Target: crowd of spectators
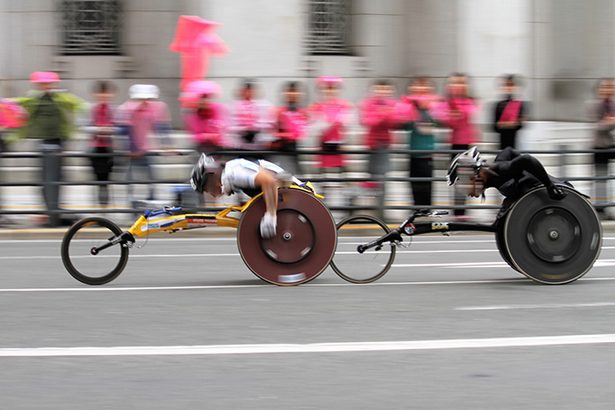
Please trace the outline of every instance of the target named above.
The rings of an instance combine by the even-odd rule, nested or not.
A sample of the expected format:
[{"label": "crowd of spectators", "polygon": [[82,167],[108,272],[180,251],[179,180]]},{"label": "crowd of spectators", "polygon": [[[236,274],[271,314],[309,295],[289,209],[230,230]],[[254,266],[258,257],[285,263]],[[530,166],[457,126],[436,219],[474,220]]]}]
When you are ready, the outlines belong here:
[{"label": "crowd of spectators", "polygon": [[[360,142],[368,154],[367,171],[371,176],[359,185],[382,199],[385,194],[384,178],[391,168],[390,150],[393,144],[405,143],[411,153],[408,158],[408,176],[419,179],[412,182],[410,188],[412,203],[418,206],[432,206],[433,151],[436,147],[437,128],[448,128],[448,149],[462,150],[481,142],[481,132],[476,123],[481,102],[473,96],[468,77],[462,73],[453,73],[448,77],[442,95],[438,95],[434,83],[427,77],[417,77],[410,82],[405,93],[398,99],[393,84],[384,79],[375,81],[363,100],[352,102],[339,97],[345,81],[339,77],[321,77],[316,80],[317,96],[311,104],[306,101],[304,84],[292,80],[283,85],[278,106],[259,98],[258,82],[251,79],[241,80],[231,105],[220,103],[221,89],[217,82],[202,80],[188,84],[181,95],[182,123],[195,152],[215,155],[223,149],[243,150],[245,159],[261,158],[260,150],[280,152],[274,159],[291,174],[302,175],[299,149],[309,136],[321,151],[315,162],[320,172],[341,175],[346,168],[347,159],[344,153],[351,119],[356,117],[363,130]],[[59,88],[60,77],[54,72],[35,72],[31,78],[34,90],[26,96],[0,102],[0,131],[19,129],[14,135],[37,140],[41,154],[41,181],[44,201],[49,212],[48,226],[63,224],[59,205],[62,176],[62,148],[78,126],[89,135],[93,179],[97,186],[96,201],[102,206],[110,206],[111,198],[109,186],[115,161],[115,150],[120,146],[127,154],[125,181],[154,181],[150,151],[174,152],[170,141],[171,121],[168,106],[161,100],[158,86],[151,84],[135,84],[130,87],[128,100],[116,106],[115,95],[116,87],[111,81],[97,81],[93,86],[91,104]],[[505,74],[500,81],[500,99],[489,109],[492,113],[491,127],[499,136],[499,148],[516,147],[518,134],[528,117],[528,103],[520,100],[517,77]],[[597,86],[596,99],[590,110],[596,125],[594,149],[613,149],[615,124],[615,82],[611,79],[602,79]],[[614,155],[609,151],[595,153],[595,171],[597,176],[608,176],[608,162]],[[595,185],[598,204],[608,202],[607,182],[603,180]],[[156,195],[154,184],[149,184],[146,199],[154,199]],[[129,205],[134,202],[133,188],[128,183],[127,196]],[[463,205],[466,199],[459,193],[454,198],[454,205]],[[455,214],[463,219],[464,209],[455,209]],[[76,120],[79,116],[86,118],[85,123]]]}]

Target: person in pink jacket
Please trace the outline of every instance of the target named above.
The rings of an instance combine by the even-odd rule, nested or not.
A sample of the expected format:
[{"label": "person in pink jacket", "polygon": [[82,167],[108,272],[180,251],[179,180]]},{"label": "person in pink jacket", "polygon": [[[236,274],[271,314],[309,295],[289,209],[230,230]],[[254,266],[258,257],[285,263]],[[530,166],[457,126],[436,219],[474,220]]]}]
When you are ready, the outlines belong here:
[{"label": "person in pink jacket", "polygon": [[[366,128],[365,143],[370,152],[368,168],[371,178],[379,179],[383,178],[390,168],[388,151],[393,141],[393,136],[391,131],[397,126],[399,118],[398,111],[399,106],[393,96],[394,91],[392,86],[387,80],[378,80],[371,88],[370,95],[361,102],[359,108],[360,123]],[[363,186],[370,188],[380,188],[384,193],[384,184],[376,181],[371,181]]]},{"label": "person in pink jacket", "polygon": [[[450,137],[449,142],[453,150],[465,151],[472,145],[476,145],[479,138],[479,131],[474,122],[474,116],[478,113],[479,106],[477,102],[471,95],[469,89],[468,77],[464,74],[460,73],[455,73],[449,76],[447,83],[447,98],[439,105],[436,116],[441,123],[450,128]],[[455,205],[465,205],[465,196],[455,193]],[[454,209],[455,215],[460,216],[465,215],[465,210],[461,209]]]},{"label": "person in pink jacket", "polygon": [[344,157],[340,152],[342,144],[345,142],[345,132],[351,117],[352,104],[338,97],[339,89],[343,82],[340,77],[323,76],[318,79],[318,86],[321,98],[320,100],[312,104],[309,109],[312,126],[318,135],[318,140],[320,145],[320,149],[327,153],[319,156],[319,162],[321,170],[335,170],[340,171],[344,165]]},{"label": "person in pink jacket", "polygon": [[[266,135],[270,132],[273,125],[272,110],[271,104],[264,100],[257,98],[257,86],[254,81],[249,79],[243,81],[238,93],[238,99],[234,101],[232,110],[230,131],[234,137],[235,143],[240,149],[250,151],[267,149],[267,139]],[[262,155],[255,155],[254,158],[262,158]]]},{"label": "person in pink jacket", "polygon": [[301,106],[303,94],[301,91],[299,83],[294,81],[289,81],[285,86],[283,94],[284,105],[275,108],[273,117],[274,119],[274,140],[271,145],[271,149],[286,153],[281,159],[283,163],[282,167],[294,175],[301,175],[297,148],[299,142],[305,138],[309,116],[307,110]]},{"label": "person in pink jacket", "polygon": [[228,125],[228,118],[225,106],[213,100],[220,94],[220,87],[214,81],[199,81],[198,94],[194,99],[193,104],[189,104],[188,112],[184,115],[184,121],[186,129],[191,135],[196,151],[200,153],[210,154],[218,150],[226,148],[227,144],[225,136]]},{"label": "person in pink jacket", "polygon": [[[160,148],[168,149],[170,145],[169,138],[171,120],[167,105],[159,99],[159,90],[157,86],[150,84],[134,84],[129,89],[129,100],[120,105],[117,110],[117,124],[128,138],[129,158],[126,179],[131,182],[136,170],[144,172],[148,182],[154,180],[153,170],[149,154],[153,151]],[[127,187],[127,195],[129,203],[133,203],[133,188],[130,183]],[[153,200],[155,195],[154,185],[150,183],[147,200]],[[160,144],[154,136],[160,136]]]}]

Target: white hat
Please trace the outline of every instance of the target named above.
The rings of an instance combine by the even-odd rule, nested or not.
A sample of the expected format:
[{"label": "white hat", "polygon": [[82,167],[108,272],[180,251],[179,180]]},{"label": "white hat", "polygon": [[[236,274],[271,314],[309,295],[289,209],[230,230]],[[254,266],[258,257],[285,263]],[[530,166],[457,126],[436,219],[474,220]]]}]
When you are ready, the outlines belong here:
[{"label": "white hat", "polygon": [[131,99],[155,99],[159,98],[159,89],[156,85],[146,84],[133,84],[129,89],[129,95]]}]

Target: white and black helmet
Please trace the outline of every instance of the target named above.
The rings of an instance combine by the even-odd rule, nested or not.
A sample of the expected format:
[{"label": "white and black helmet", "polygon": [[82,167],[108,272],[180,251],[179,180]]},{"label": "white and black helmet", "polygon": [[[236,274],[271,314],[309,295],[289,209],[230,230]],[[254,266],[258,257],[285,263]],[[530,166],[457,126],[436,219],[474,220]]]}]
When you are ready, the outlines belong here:
[{"label": "white and black helmet", "polygon": [[214,174],[221,169],[221,165],[212,157],[202,153],[197,163],[194,167],[191,174],[190,183],[193,189],[201,194],[204,191],[209,175]]},{"label": "white and black helmet", "polygon": [[453,158],[447,172],[447,180],[449,185],[464,184],[468,184],[471,180],[471,178],[477,175],[481,168],[486,162],[480,158],[480,153],[476,147],[472,147],[466,151],[459,154]]}]

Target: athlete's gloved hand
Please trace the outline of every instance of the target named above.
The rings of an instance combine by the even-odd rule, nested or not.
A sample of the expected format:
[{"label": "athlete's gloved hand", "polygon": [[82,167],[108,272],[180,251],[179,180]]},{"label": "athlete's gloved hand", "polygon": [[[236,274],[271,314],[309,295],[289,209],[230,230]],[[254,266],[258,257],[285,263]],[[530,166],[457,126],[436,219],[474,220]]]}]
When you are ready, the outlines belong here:
[{"label": "athlete's gloved hand", "polygon": [[260,225],[260,233],[262,238],[267,239],[271,238],[276,235],[277,219],[277,214],[271,214],[266,212],[261,220]]},{"label": "athlete's gloved hand", "polygon": [[564,198],[567,194],[562,188],[555,185],[552,185],[546,189],[550,198],[556,200],[560,200]]}]

